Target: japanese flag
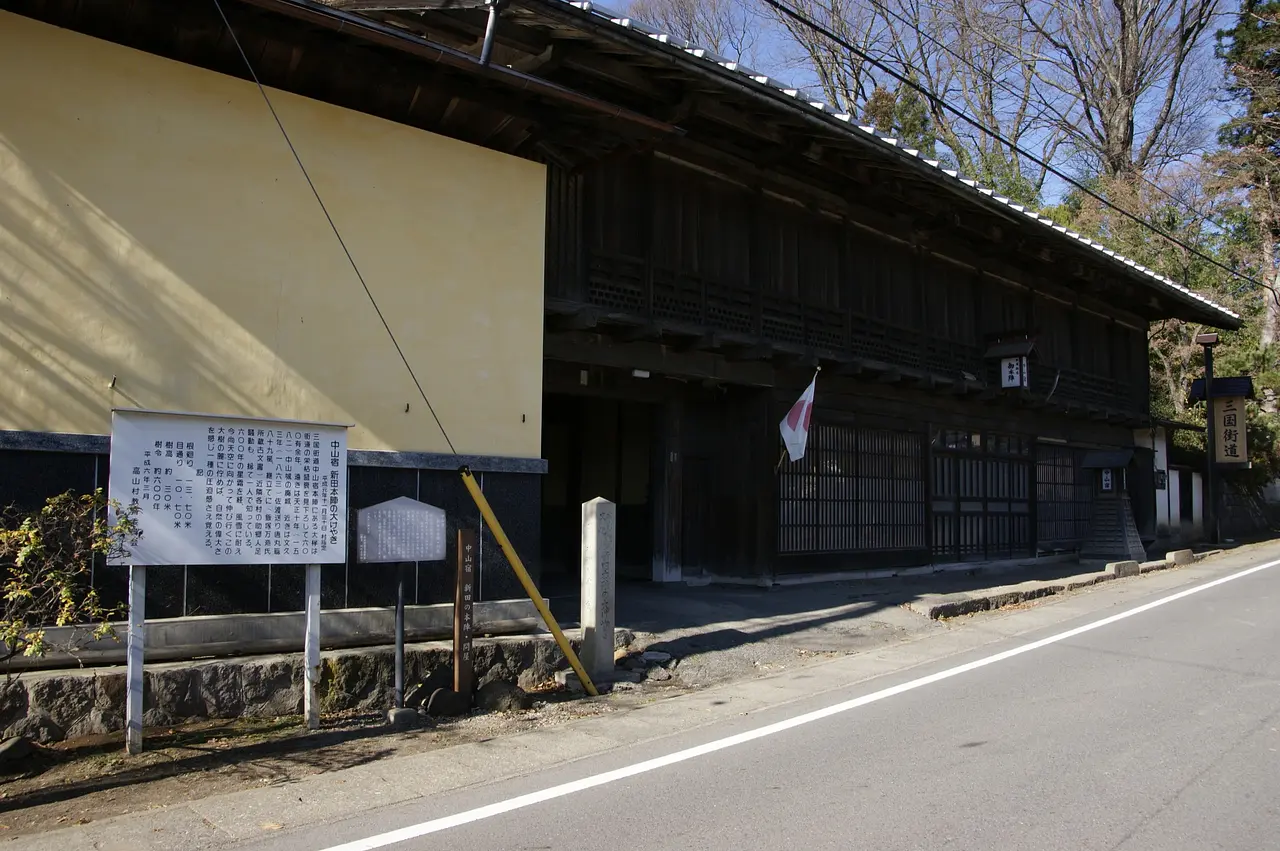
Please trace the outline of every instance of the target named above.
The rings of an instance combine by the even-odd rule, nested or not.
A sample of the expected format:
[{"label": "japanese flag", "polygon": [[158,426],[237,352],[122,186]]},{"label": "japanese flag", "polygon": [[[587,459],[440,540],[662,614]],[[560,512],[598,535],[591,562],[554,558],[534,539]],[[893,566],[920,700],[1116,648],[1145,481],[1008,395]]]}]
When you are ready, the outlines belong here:
[{"label": "japanese flag", "polygon": [[814,400],[816,380],[816,374],[804,392],[780,424],[780,429],[782,440],[792,462],[802,459],[805,453]]}]

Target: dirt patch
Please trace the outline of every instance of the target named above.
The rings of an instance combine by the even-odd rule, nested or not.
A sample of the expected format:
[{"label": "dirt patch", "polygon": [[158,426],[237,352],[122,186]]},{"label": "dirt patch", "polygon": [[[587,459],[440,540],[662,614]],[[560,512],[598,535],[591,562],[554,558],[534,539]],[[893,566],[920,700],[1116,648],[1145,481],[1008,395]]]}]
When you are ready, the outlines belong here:
[{"label": "dirt patch", "polygon": [[688,690],[676,682],[646,684],[644,689],[585,701],[551,688],[535,690],[535,706],[526,712],[476,713],[457,719],[425,719],[422,729],[392,733],[382,712],[347,712],[324,717],[321,731],[306,731],[301,717],[221,720],[146,730],[145,752],[137,757],[125,756],[122,733],[92,736],[41,747],[15,765],[1,768],[0,797],[0,840],[252,788],[285,783],[324,772],[344,769],[393,756],[404,756],[560,724],[574,719],[598,715]]}]

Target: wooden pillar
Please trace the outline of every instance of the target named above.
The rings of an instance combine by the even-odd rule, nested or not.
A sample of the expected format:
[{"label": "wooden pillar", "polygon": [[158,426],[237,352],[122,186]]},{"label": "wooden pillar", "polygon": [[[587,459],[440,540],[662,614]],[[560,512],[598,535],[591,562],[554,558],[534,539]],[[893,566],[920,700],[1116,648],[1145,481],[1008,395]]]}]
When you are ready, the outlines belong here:
[{"label": "wooden pillar", "polygon": [[934,559],[934,517],[933,440],[934,426],[929,422],[925,422],[921,450],[921,465],[923,480],[924,506],[924,541],[928,554],[928,560],[931,564]]},{"label": "wooden pillar", "polygon": [[751,240],[748,249],[748,278],[752,295],[753,331],[756,336],[763,335],[763,295],[769,273],[768,266],[769,257],[765,250],[767,243],[765,229],[765,203],[763,193],[759,186],[752,190],[750,213]]},{"label": "wooden pillar", "polygon": [[655,462],[653,466],[654,522],[653,572],[652,577],[655,582],[678,582],[683,579],[682,558],[682,498],[683,476],[682,428],[684,412],[683,400],[676,398],[664,404],[655,434]]},{"label": "wooden pillar", "polygon": [[744,492],[746,498],[745,511],[742,519],[752,532],[747,544],[746,558],[754,567],[753,573],[762,584],[772,584],[777,554],[777,531],[778,475],[775,471],[779,439],[774,416],[773,393],[771,389],[753,389],[742,406],[741,428],[749,430],[745,469],[746,477]]}]

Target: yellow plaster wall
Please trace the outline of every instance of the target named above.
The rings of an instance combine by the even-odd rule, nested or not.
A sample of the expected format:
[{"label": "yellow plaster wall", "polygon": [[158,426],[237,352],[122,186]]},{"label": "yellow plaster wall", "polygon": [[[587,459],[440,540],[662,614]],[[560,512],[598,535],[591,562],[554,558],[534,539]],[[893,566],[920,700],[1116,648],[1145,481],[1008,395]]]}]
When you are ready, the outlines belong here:
[{"label": "yellow plaster wall", "polygon": [[[349,438],[352,448],[443,452],[444,442],[255,88],[252,84],[0,12],[0,429],[107,434],[113,406],[357,423]],[[545,176],[540,165],[283,92],[271,91],[273,101],[371,289],[460,452],[535,457],[540,454]]]}]

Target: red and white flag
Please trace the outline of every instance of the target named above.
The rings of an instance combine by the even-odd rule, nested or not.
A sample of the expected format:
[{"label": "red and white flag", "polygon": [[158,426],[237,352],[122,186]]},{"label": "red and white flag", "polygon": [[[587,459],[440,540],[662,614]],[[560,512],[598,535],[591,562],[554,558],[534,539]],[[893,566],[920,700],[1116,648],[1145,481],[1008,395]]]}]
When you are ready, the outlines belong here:
[{"label": "red and white flag", "polygon": [[807,388],[780,424],[780,430],[783,443],[792,462],[802,459],[805,454],[811,419],[815,393],[816,373]]}]

